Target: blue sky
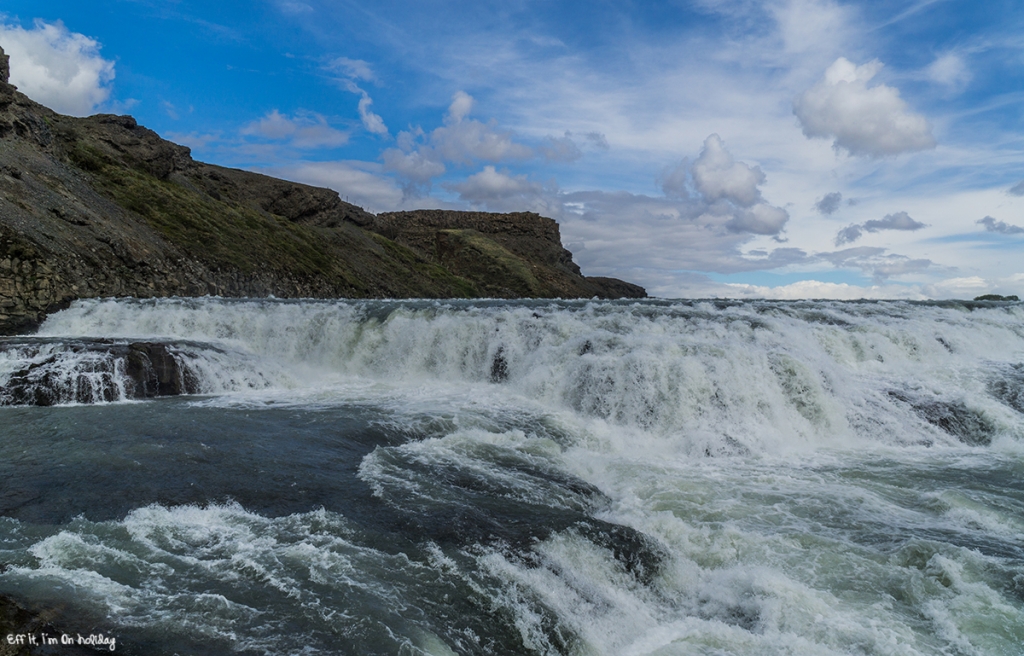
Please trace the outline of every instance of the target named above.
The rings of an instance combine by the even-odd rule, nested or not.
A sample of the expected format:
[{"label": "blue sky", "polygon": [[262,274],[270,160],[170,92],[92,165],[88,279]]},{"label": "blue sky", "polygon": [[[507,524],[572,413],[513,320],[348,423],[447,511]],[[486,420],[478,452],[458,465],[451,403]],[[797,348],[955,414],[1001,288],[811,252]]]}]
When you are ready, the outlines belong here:
[{"label": "blue sky", "polygon": [[911,0],[842,2],[831,0],[683,0],[659,2],[327,2],[288,0],[237,2],[109,0],[86,3],[7,0],[0,15],[0,43],[11,56],[12,81],[31,97],[65,114],[129,113],[161,135],[192,147],[195,158],[329,187],[373,212],[424,207],[539,212],[560,221],[563,239],[586,274],[624,277],[663,297],[968,298],[988,292],[1024,295],[1024,22],[1020,1]]}]

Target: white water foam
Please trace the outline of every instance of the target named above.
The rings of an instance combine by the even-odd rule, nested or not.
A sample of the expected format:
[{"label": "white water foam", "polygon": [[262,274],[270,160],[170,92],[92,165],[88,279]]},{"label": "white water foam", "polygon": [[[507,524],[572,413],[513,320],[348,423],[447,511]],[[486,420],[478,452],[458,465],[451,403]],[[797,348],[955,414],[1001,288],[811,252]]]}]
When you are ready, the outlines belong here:
[{"label": "white water foam", "polygon": [[693,454],[766,453],[823,446],[838,447],[861,441],[892,444],[952,444],[1022,436],[1021,413],[992,394],[992,385],[1024,360],[1024,312],[1019,305],[968,310],[963,307],[895,303],[760,303],[716,305],[709,303],[558,303],[506,304],[431,302],[293,302],[175,299],[150,301],[84,300],[46,320],[39,335],[186,340],[219,346],[229,357],[202,356],[194,361],[202,373],[204,391],[219,393],[270,387],[287,399],[289,389],[321,390],[349,381],[374,381],[402,387],[458,385],[479,390],[482,383],[500,383],[500,395],[514,395],[648,436],[685,438],[683,449]]}]

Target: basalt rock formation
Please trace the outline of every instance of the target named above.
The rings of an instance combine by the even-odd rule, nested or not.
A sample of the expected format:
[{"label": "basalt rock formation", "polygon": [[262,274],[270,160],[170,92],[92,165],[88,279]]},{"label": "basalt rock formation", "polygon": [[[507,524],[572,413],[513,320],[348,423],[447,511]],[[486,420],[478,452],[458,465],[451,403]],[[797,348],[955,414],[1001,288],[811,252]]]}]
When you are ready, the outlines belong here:
[{"label": "basalt rock formation", "polygon": [[643,288],[612,279],[584,278],[561,245],[557,223],[533,213],[491,214],[433,210],[375,215],[341,200],[337,192],[195,161],[188,148],[166,141],[128,116],[98,115],[82,119],[60,115],[32,101],[8,83],[7,59],[0,49],[0,335],[30,330],[46,315],[79,298],[118,296],[148,297],[197,295],[304,297],[643,297]]},{"label": "basalt rock formation", "polygon": [[[4,385],[0,386],[0,405],[25,405],[48,406],[67,403],[93,403],[197,393],[201,391],[197,376],[174,346],[155,342],[118,343],[110,340],[93,340],[70,345],[66,350],[42,358],[23,369],[13,372]],[[69,356],[77,361],[76,366],[68,367]]]}]

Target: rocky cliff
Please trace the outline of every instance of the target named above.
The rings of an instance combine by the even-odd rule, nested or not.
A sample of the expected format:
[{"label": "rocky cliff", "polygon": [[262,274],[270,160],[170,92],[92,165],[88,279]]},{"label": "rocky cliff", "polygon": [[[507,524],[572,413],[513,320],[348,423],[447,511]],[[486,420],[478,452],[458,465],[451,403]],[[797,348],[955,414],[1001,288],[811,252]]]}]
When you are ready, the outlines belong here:
[{"label": "rocky cliff", "polygon": [[128,116],[98,115],[81,119],[60,115],[30,100],[8,83],[7,59],[0,49],[0,335],[29,330],[47,314],[81,297],[195,295],[306,297],[643,297],[644,289],[614,279],[584,278],[561,243],[556,222],[531,213],[493,214],[432,210],[374,215],[341,200],[336,192],[194,161],[188,148],[166,141]]}]

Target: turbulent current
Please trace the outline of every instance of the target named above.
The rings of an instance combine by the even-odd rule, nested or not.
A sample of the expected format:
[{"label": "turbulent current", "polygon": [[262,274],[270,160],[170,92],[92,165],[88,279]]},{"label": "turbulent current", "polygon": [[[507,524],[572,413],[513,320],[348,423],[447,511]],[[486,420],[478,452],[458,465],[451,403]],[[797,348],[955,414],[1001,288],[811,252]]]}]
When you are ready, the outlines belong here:
[{"label": "turbulent current", "polygon": [[[1024,303],[597,301],[290,301],[208,299],[84,300],[48,318],[36,335],[0,339],[0,593],[47,615],[62,632],[115,638],[117,652],[131,654],[729,655],[1001,655],[1024,654]],[[142,352],[167,361],[150,389],[135,381]]]}]

